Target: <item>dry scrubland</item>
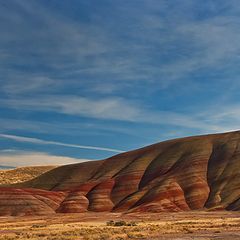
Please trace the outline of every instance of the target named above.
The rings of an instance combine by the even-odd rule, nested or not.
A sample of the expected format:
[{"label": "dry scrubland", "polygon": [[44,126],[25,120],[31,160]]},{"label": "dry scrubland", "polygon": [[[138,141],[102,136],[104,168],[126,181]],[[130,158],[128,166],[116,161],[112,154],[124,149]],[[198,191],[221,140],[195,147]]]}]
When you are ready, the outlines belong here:
[{"label": "dry scrubland", "polygon": [[[236,239],[240,239],[240,213],[234,212],[182,212],[180,213],[139,214],[131,215],[122,215],[114,213],[97,213],[75,214],[59,214],[54,216],[42,217],[4,217],[0,218],[0,239],[53,239],[57,240],[70,239],[102,240],[107,239],[115,240],[132,239],[200,239],[222,239],[227,240]],[[134,226],[108,226],[107,222],[111,220],[115,222],[126,221],[122,224],[126,223]]]},{"label": "dry scrubland", "polygon": [[33,167],[20,167],[15,169],[9,170],[0,170],[0,184],[12,184],[30,180],[44,173],[53,169],[54,168],[56,168],[56,166],[35,166]]}]

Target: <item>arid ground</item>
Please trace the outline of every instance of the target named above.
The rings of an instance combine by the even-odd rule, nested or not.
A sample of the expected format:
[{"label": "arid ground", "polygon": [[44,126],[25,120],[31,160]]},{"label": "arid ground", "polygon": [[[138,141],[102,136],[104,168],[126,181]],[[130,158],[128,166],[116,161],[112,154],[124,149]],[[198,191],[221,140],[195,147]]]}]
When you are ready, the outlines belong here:
[{"label": "arid ground", "polygon": [[[197,212],[166,213],[150,214],[136,214],[100,213],[59,214],[50,216],[34,217],[0,217],[0,239],[63,239],[87,239],[91,240],[98,239],[114,239],[118,240],[125,239],[199,239],[222,239],[227,240],[236,239],[240,239],[240,213],[236,212]],[[125,221],[123,225],[128,224],[133,226],[109,226],[110,220],[116,222]]]}]

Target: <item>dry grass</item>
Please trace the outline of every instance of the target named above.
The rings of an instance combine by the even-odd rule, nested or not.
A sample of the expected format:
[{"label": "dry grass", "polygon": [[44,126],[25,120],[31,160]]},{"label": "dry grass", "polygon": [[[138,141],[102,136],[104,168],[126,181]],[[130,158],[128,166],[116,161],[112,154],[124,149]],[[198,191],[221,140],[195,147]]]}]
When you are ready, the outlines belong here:
[{"label": "dry grass", "polygon": [[11,184],[23,182],[34,178],[56,167],[57,166],[35,166],[33,167],[20,167],[15,169],[9,170],[0,170],[0,184]]},{"label": "dry grass", "polygon": [[[213,212],[213,213],[193,212],[187,213],[163,213],[147,215],[148,214],[130,215],[123,215],[110,213],[102,214],[98,213],[76,214],[69,214],[67,215],[61,214],[54,216],[36,217],[0,218],[0,239],[41,239],[68,240],[72,239],[95,240],[114,240],[137,239],[214,239],[240,239],[240,213]],[[115,223],[120,222],[125,224],[109,226],[111,219]],[[134,226],[131,224],[134,220]]]}]

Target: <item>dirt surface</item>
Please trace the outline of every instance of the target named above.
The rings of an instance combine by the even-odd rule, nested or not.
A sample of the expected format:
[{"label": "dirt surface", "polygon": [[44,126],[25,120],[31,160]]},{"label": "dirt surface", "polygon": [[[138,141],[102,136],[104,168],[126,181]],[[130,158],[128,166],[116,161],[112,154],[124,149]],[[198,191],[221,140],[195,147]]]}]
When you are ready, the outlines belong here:
[{"label": "dirt surface", "polygon": [[[186,240],[190,239],[205,240],[215,240],[222,239],[226,240],[236,239],[240,239],[240,213],[236,212],[185,212],[177,213],[137,214],[101,213],[93,213],[92,212],[77,214],[59,214],[50,216],[34,217],[0,217],[0,239],[53,239],[57,240],[62,239],[76,239],[97,240],[112,239],[116,240],[133,239],[167,239]],[[131,226],[107,226],[110,220],[126,225],[133,225]]]}]

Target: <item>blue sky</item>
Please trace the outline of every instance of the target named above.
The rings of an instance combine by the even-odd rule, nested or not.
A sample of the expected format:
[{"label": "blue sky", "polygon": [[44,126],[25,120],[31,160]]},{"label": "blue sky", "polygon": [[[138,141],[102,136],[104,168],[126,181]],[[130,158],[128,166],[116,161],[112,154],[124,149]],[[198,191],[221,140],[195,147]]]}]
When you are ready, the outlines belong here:
[{"label": "blue sky", "polygon": [[140,147],[167,139],[191,135],[238,130],[240,117],[239,79],[240,73],[240,3],[236,0],[209,0],[205,1],[189,0],[68,0],[0,0],[0,127],[0,165],[31,165],[63,163],[85,159],[102,159],[117,153]]}]

